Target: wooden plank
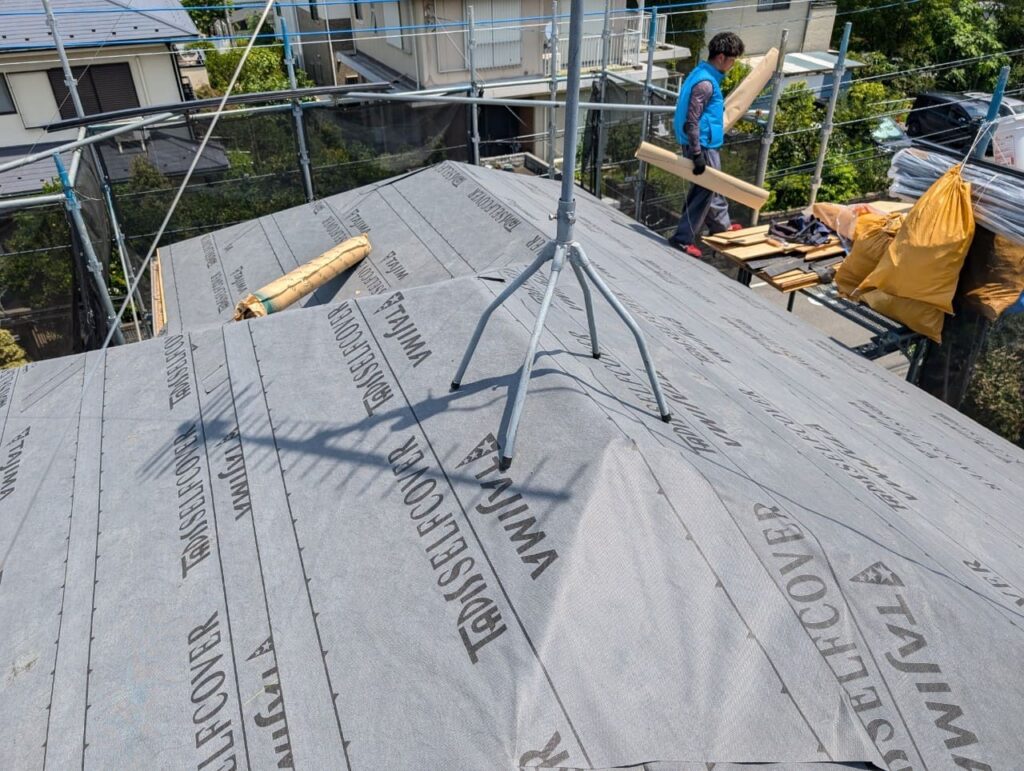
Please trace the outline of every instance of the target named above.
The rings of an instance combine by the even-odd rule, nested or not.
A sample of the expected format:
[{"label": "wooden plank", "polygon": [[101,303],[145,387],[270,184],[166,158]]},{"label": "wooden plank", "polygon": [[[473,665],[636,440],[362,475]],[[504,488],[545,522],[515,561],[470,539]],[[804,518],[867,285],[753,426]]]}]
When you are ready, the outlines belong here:
[{"label": "wooden plank", "polygon": [[634,156],[663,170],[758,211],[765,204],[769,195],[768,191],[720,171],[709,166],[700,176],[693,174],[693,163],[690,159],[666,149],[643,141]]},{"label": "wooden plank", "polygon": [[803,254],[805,261],[810,262],[845,254],[845,250],[840,244],[834,244],[815,248]]},{"label": "wooden plank", "polygon": [[784,273],[773,276],[770,277],[773,283],[783,284],[790,280],[806,276],[808,272],[801,269],[794,269]]},{"label": "wooden plank", "polygon": [[158,248],[151,264],[151,302],[153,333],[154,337],[160,335],[167,323],[167,317],[164,299],[164,290],[162,280],[161,256]]},{"label": "wooden plank", "polygon": [[787,293],[811,286],[817,285],[820,281],[816,274],[811,273],[807,274],[803,274],[803,277],[798,277],[782,282],[775,280],[769,282],[774,288],[783,293]]},{"label": "wooden plank", "polygon": [[731,247],[718,250],[724,254],[738,261],[743,261],[773,255],[781,255],[786,253],[791,250],[784,247],[775,246],[766,242],[745,246]]},{"label": "wooden plank", "polygon": [[770,225],[759,225],[755,226],[716,234],[712,237],[733,243],[746,242],[750,239],[755,238],[762,241],[766,239]]}]

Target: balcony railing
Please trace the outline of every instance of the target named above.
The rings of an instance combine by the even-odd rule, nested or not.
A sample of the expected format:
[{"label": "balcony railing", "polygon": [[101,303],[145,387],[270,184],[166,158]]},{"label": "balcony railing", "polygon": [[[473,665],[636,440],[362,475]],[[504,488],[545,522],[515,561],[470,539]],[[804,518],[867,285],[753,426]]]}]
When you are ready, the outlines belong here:
[{"label": "balcony railing", "polygon": [[[517,29],[505,27],[489,30],[485,24],[476,27],[476,67],[479,72],[516,67],[538,77],[549,72],[550,53],[548,47],[546,24],[528,23]],[[612,19],[609,41],[609,65],[614,67],[623,66],[642,66],[646,60],[650,21],[649,14],[631,13],[626,15],[619,14]],[[468,32],[464,29],[439,30],[433,35],[437,70],[441,74],[468,73]],[[602,22],[597,20],[587,24],[583,35],[581,56],[583,69],[596,69],[602,65]],[[559,54],[560,70],[564,73],[568,55],[568,25],[562,24],[559,30]],[[659,44],[664,43],[666,38],[666,16],[659,16],[656,39]]]}]

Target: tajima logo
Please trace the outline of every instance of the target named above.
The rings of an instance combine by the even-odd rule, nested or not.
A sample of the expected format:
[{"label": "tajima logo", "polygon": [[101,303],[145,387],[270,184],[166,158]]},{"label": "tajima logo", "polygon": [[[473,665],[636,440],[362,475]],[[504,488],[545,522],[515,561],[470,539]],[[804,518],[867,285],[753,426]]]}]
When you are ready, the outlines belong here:
[{"label": "tajima logo", "polygon": [[[877,604],[876,609],[892,638],[894,649],[886,652],[884,658],[893,669],[900,673],[900,678],[912,681],[916,690],[924,700],[924,706],[934,715],[933,724],[943,732],[940,736],[953,764],[958,768],[992,771],[989,764],[961,753],[967,748],[980,749],[978,736],[969,729],[956,724],[965,718],[962,707],[952,702],[954,697],[953,685],[946,681],[939,663],[933,660],[924,653],[929,644],[919,622],[905,598],[905,585],[901,578],[881,562],[875,562],[851,578],[851,582],[887,588],[867,591],[889,592],[880,598],[883,604]],[[894,589],[904,589],[903,593]]]},{"label": "tajima logo", "polygon": [[510,477],[497,476],[490,478],[499,468],[498,446],[493,434],[489,434],[456,466],[460,468],[487,458],[490,464],[475,475],[485,493],[489,493],[487,500],[480,503],[474,508],[476,512],[487,517],[495,514],[498,522],[504,523],[503,527],[523,563],[535,565],[531,573],[531,578],[536,579],[558,558],[557,550],[551,549],[540,550],[536,547],[547,537],[544,530],[536,529],[537,521],[524,501],[521,493],[504,494],[514,483]]}]

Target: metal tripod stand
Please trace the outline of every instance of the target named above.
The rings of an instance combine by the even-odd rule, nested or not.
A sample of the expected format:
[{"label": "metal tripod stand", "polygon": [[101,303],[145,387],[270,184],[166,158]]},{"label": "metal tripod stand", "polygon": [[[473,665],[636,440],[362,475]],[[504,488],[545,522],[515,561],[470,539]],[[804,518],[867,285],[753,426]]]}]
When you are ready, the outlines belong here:
[{"label": "metal tripod stand", "polygon": [[498,466],[503,470],[510,466],[514,452],[516,435],[526,396],[540,338],[558,279],[567,258],[583,291],[593,358],[601,358],[588,279],[609,303],[633,334],[641,354],[661,418],[665,423],[671,420],[643,334],[636,322],[594,269],[579,242],[574,239],[575,210],[574,183],[579,99],[583,2],[572,2],[570,11],[567,92],[561,192],[558,204],[556,238],[544,247],[537,258],[492,301],[482,314],[451,385],[453,391],[459,388],[483,332],[493,312],[547,262],[551,261],[551,270],[514,395],[513,404]]}]

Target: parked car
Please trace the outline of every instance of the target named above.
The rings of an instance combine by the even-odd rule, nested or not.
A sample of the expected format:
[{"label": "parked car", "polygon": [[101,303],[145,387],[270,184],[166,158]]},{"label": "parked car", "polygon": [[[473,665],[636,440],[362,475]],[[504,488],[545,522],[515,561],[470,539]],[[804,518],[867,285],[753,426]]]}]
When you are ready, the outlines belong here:
[{"label": "parked car", "polygon": [[891,117],[883,116],[878,121],[870,134],[873,142],[891,154],[912,144],[906,133]]},{"label": "parked car", "polygon": [[[910,137],[922,139],[956,149],[966,150],[973,142],[987,115],[992,95],[974,92],[962,94],[930,92],[917,95],[907,120],[907,133]],[[1006,97],[1000,105],[999,116],[1003,117],[1015,115],[1024,112],[1024,101]]]},{"label": "parked car", "polygon": [[176,43],[173,47],[180,67],[195,67],[204,66],[205,62],[202,50],[195,48],[188,48],[186,44]]}]

